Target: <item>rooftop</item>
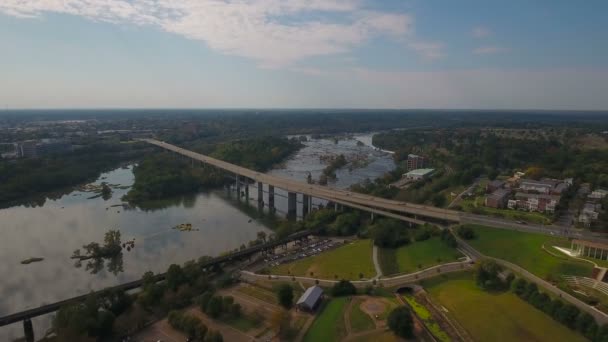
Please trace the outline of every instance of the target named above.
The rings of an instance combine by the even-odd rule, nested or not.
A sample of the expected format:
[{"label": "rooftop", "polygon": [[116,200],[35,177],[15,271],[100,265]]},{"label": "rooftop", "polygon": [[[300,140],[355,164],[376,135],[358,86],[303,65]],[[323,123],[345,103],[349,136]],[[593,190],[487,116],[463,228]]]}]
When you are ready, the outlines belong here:
[{"label": "rooftop", "polygon": [[406,175],[413,176],[424,176],[434,172],[434,169],[427,168],[429,169],[416,169],[408,172]]},{"label": "rooftop", "polygon": [[313,286],[308,288],[298,300],[296,304],[298,305],[303,304],[307,305],[308,307],[312,308],[318,300],[322,295],[323,294],[323,290],[321,287],[317,286]]}]

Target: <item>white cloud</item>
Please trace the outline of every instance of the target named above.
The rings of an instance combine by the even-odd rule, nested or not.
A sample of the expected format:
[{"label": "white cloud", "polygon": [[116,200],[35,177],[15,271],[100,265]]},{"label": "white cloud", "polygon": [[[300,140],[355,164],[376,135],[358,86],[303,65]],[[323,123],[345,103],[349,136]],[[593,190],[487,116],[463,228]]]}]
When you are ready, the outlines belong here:
[{"label": "white cloud", "polygon": [[473,29],[471,33],[473,37],[478,38],[484,38],[492,35],[493,34],[491,30],[489,28],[480,26],[473,28]]},{"label": "white cloud", "polygon": [[[397,14],[366,10],[358,0],[253,0],[248,2],[235,0],[35,0],[1,0],[0,13],[18,17],[37,17],[46,12],[75,15],[98,21],[154,26],[168,32],[204,42],[211,48],[222,53],[254,59],[263,67],[278,67],[293,64],[307,57],[344,53],[377,36],[386,36],[402,42],[411,35],[412,18],[407,14]],[[438,57],[440,48],[431,44],[412,43],[407,45],[431,59]],[[314,19],[290,21],[290,17],[314,12]]]},{"label": "white cloud", "polygon": [[443,49],[443,44],[434,42],[412,42],[408,44],[409,47],[422,56],[427,59],[432,60],[440,58],[444,56]]},{"label": "white cloud", "polygon": [[508,48],[497,46],[480,46],[482,47],[475,48],[473,51],[474,54],[495,54],[499,53],[508,52],[509,50]]}]

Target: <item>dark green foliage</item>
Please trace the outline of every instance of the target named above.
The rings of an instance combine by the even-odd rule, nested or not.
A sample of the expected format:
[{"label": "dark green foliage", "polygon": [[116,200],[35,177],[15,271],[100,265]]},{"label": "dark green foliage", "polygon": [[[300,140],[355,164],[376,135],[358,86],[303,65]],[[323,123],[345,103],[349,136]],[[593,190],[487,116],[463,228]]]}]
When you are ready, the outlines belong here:
[{"label": "dark green foliage", "polygon": [[426,228],[424,228],[416,231],[414,238],[416,242],[428,240],[432,235],[431,232],[431,230]]},{"label": "dark green foliage", "polygon": [[413,337],[413,321],[411,313],[408,308],[403,306],[399,306],[392,311],[389,315],[387,320],[388,326],[397,336],[408,339]]},{"label": "dark green foliage", "polygon": [[341,236],[345,236],[354,235],[359,230],[360,226],[360,216],[359,211],[352,211],[354,212],[343,213],[339,215],[331,225],[329,225],[328,232],[330,235]]},{"label": "dark green foliage", "polygon": [[[112,333],[112,328],[116,315],[104,307],[108,306],[113,307],[112,303],[117,303],[123,301],[122,296],[117,293],[107,293],[101,297],[90,295],[84,302],[61,307],[54,318],[53,323],[53,327],[60,340],[64,340],[68,341],[81,339],[85,337],[109,337]],[[116,308],[123,310],[123,304],[117,304]]]},{"label": "dark green foliage", "polygon": [[462,225],[458,227],[456,231],[459,237],[466,240],[470,240],[475,238],[475,232],[470,226]]},{"label": "dark green foliage", "polygon": [[522,278],[517,278],[512,282],[511,286],[511,290],[517,295],[521,297],[525,291],[527,284],[526,280]]},{"label": "dark green foliage", "polygon": [[332,295],[336,297],[345,296],[355,295],[357,291],[356,290],[355,286],[349,281],[345,280],[341,280],[333,286],[332,291]]},{"label": "dark green foliage", "polygon": [[166,276],[167,287],[170,289],[175,290],[182,284],[184,283],[186,279],[181,267],[182,266],[180,266],[176,264],[171,264],[168,269]]},{"label": "dark green foliage", "polygon": [[[42,206],[47,198],[43,195],[35,199],[33,196],[54,191],[81,183],[98,177],[100,173],[116,166],[121,162],[134,159],[142,153],[138,146],[117,143],[115,144],[93,144],[66,154],[36,159],[24,159],[8,162],[0,161],[0,206],[5,206],[17,201],[23,202],[29,206]],[[51,198],[56,195],[47,194]]]},{"label": "dark green foliage", "polygon": [[372,227],[372,236],[374,240],[374,244],[380,247],[391,248],[396,248],[410,242],[407,229],[404,223],[393,219],[379,219]]},{"label": "dark green foliage", "polygon": [[293,301],[294,296],[293,292],[293,288],[288,284],[281,284],[278,289],[277,293],[277,297],[279,304],[280,304],[287,309],[291,308]]},{"label": "dark green foliage", "polygon": [[504,285],[499,276],[500,272],[502,272],[502,267],[492,260],[488,259],[483,259],[476,267],[475,278],[478,286],[486,290],[496,290],[502,288]]},{"label": "dark green foliage", "polygon": [[208,332],[208,328],[200,319],[193,315],[176,311],[171,311],[168,316],[168,321],[171,326],[176,329],[182,331],[187,335],[192,338],[196,339],[198,341],[203,341]]},{"label": "dark green foliage", "polygon": [[299,149],[303,146],[297,139],[289,139],[269,136],[265,137],[233,141],[226,143],[219,144],[211,154],[211,156],[228,162],[259,171],[265,171],[271,168],[274,164],[278,163]]},{"label": "dark green foliage", "polygon": [[223,307],[222,298],[219,296],[213,296],[209,301],[205,309],[205,313],[207,313],[210,317],[214,318],[218,318],[222,313]]},{"label": "dark green foliage", "polygon": [[448,229],[443,229],[440,234],[440,239],[448,246],[452,248],[457,248],[458,244],[456,239]]},{"label": "dark green foliage", "polygon": [[[552,300],[546,293],[539,292],[537,285],[534,283],[529,283],[519,277],[513,281],[511,285],[511,290],[521,298],[525,300],[538,309],[548,314],[554,319],[570,328],[579,332],[589,339],[595,341],[602,341],[602,329],[599,329],[595,321],[591,315],[585,312],[581,312],[576,306],[568,303],[564,304],[560,299],[556,298]],[[608,342],[608,328],[605,328],[605,341]]]},{"label": "dark green foliage", "polygon": [[224,177],[223,173],[210,167],[192,167],[190,161],[178,158],[174,155],[166,153],[156,155],[147,157],[134,168],[135,181],[129,192],[125,195],[124,199],[136,205],[141,205],[147,201],[165,199],[179,195],[195,193],[203,189],[218,186],[223,184],[227,181]]}]

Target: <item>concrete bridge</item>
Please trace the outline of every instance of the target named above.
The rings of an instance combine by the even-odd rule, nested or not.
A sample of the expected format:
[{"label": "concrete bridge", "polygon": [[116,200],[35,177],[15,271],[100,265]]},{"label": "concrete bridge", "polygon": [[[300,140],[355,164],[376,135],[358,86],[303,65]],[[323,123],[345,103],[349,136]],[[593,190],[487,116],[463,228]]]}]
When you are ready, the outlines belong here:
[{"label": "concrete bridge", "polygon": [[274,187],[285,190],[288,194],[288,216],[295,217],[298,193],[302,196],[303,212],[305,216],[310,210],[313,197],[329,201],[341,205],[383,216],[397,219],[415,224],[424,224],[427,220],[461,223],[461,214],[457,211],[410,203],[391,200],[358,193],[345,190],[310,184],[266,174],[252,170],[198,153],[164,142],[153,139],[136,139],[176,153],[196,161],[219,168],[235,175],[236,184],[238,193],[245,192],[247,197],[249,193],[249,183],[257,182],[258,200],[262,202],[265,184],[267,186],[268,198],[267,204],[270,208],[274,208]]}]

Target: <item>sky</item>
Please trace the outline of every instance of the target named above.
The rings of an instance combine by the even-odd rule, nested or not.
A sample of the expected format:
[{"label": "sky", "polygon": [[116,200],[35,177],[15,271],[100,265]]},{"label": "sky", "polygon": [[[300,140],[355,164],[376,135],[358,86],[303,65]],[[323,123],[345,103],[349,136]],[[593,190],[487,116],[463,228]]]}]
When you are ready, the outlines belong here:
[{"label": "sky", "polygon": [[378,108],[608,110],[608,0],[571,1],[487,0],[164,0],[0,0],[0,106],[4,108]]}]

